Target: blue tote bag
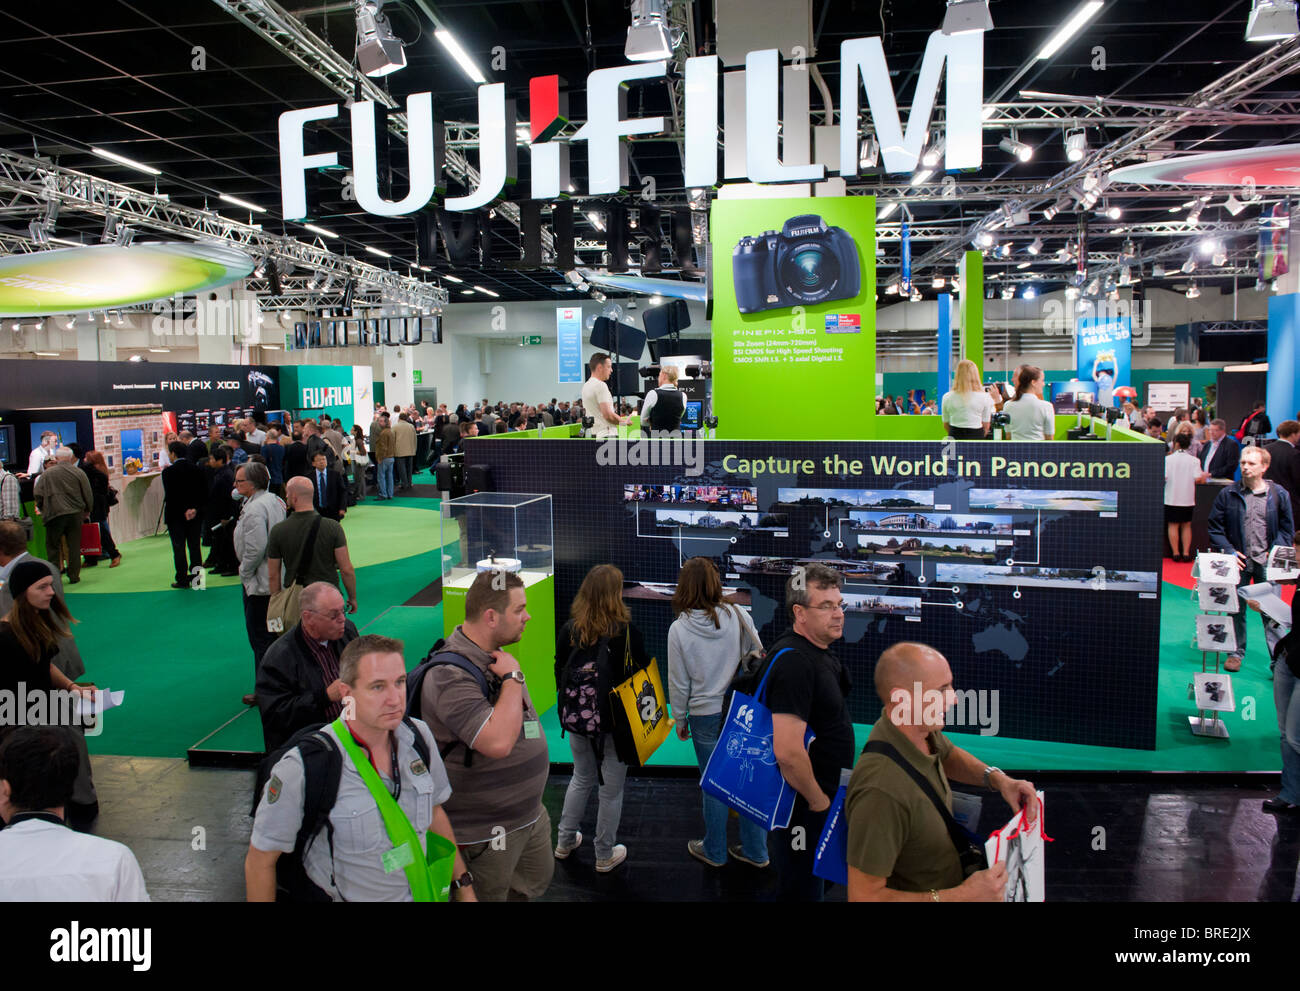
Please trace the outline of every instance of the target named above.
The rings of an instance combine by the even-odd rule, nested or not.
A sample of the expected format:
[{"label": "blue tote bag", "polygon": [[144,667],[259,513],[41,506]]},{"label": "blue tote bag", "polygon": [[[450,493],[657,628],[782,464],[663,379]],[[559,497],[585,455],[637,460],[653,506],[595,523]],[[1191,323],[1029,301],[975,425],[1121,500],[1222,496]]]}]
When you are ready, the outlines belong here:
[{"label": "blue tote bag", "polygon": [[[787,783],[781,773],[774,754],[772,714],[765,704],[767,682],[776,661],[791,648],[783,648],[771,659],[755,696],[734,692],[718,741],[702,775],[701,786],[703,791],[769,831],[788,827],[797,792]],[[805,748],[815,736],[809,729],[804,740]]]},{"label": "blue tote bag", "polygon": [[845,804],[847,785],[851,771],[842,771],[840,785],[828,811],[825,825],[815,851],[813,874],[833,883],[847,886],[847,848],[848,828]]}]

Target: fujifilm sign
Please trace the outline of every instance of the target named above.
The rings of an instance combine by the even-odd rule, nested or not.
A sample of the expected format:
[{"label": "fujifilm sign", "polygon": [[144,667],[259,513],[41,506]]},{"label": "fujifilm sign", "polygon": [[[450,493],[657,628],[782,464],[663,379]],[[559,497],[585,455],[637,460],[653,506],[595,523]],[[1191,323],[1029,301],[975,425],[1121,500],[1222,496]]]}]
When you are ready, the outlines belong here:
[{"label": "fujifilm sign", "polygon": [[[983,31],[949,36],[937,31],[928,38],[905,130],[902,123],[880,38],[848,39],[841,44],[840,176],[858,175],[861,96],[863,89],[886,172],[910,173],[918,164],[946,65],[946,169],[976,169],[982,164]],[[363,211],[380,216],[401,216],[421,211],[446,190],[442,174],[445,143],[435,120],[432,92],[411,93],[406,103],[410,189],[400,201],[384,200],[378,189],[375,102],[354,102],[350,109],[355,195]],[[627,118],[627,83],[667,77],[668,63],[663,60],[596,70],[587,77],[588,121],[569,139],[588,143],[588,189],[594,195],[619,193],[629,182],[625,137],[663,134],[665,117]],[[755,183],[816,182],[827,178],[825,165],[784,165],[779,158],[780,51],[772,49],[748,53],[745,64],[746,178]],[[514,106],[500,83],[479,86],[479,185],[466,195],[444,199],[448,211],[473,211],[493,204],[516,179],[516,135]],[[717,55],[689,58],[685,64],[684,183],[686,187],[714,187],[719,179],[717,146],[720,61]],[[567,190],[567,143],[552,139],[563,126],[566,109],[558,75],[529,81],[531,192],[533,199],[557,199]],[[293,221],[308,218],[305,173],[339,166],[338,152],[305,152],[304,129],[309,123],[337,119],[338,103],[285,112],[278,118],[283,216]]]},{"label": "fujifilm sign", "polygon": [[342,387],[302,387],[302,408],[311,409],[317,409],[329,406],[352,406],[352,386]]}]

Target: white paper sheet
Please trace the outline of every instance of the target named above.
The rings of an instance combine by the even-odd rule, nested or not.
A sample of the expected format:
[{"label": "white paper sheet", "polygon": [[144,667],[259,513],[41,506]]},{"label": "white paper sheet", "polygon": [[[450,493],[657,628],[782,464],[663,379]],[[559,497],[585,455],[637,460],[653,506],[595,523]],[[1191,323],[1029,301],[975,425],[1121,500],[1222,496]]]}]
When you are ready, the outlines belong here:
[{"label": "white paper sheet", "polygon": [[1274,586],[1269,581],[1240,587],[1237,592],[1241,598],[1256,601],[1266,616],[1283,626],[1289,628],[1292,620],[1292,607],[1279,597]]},{"label": "white paper sheet", "polygon": [[1045,902],[1044,845],[1042,825],[1045,806],[1043,791],[1037,794],[1039,801],[1038,817],[1030,829],[1023,829],[1024,811],[1019,812],[1001,829],[986,842],[986,855],[990,866],[1000,862],[1007,866],[1007,880],[1004,902]]}]

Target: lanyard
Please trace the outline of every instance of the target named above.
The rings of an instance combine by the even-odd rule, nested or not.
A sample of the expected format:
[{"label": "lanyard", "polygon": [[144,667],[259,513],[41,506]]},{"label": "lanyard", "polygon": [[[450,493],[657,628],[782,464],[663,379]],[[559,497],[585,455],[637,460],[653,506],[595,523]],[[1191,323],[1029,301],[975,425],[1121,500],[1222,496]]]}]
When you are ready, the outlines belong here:
[{"label": "lanyard", "polygon": [[[430,902],[435,900],[426,857],[414,827],[382,782],[377,772],[358,746],[341,717],[332,724],[334,731],[377,805],[394,849],[383,855],[385,869],[390,870],[400,866],[404,869],[415,902]],[[395,779],[400,778],[400,768],[395,759],[392,772]]]}]

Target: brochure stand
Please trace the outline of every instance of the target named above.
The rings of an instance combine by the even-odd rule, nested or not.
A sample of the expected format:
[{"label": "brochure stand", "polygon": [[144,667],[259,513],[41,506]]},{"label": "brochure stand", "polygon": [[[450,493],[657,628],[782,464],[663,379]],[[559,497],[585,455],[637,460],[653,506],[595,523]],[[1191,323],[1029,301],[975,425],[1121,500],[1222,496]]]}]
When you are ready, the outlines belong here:
[{"label": "brochure stand", "polygon": [[[1227,580],[1228,574],[1217,560],[1223,555],[1200,554],[1194,571],[1198,584],[1192,593],[1202,611],[1196,621],[1196,646],[1202,653],[1202,674],[1189,685],[1189,699],[1197,700],[1198,715],[1187,717],[1192,735],[1224,739],[1229,739],[1228,727],[1219,717],[1219,712],[1236,710],[1230,675],[1222,669],[1222,662],[1225,655],[1236,648],[1231,615],[1242,607],[1238,599],[1234,582]],[[1207,680],[1212,687],[1213,697],[1206,694],[1205,687]],[[1230,561],[1232,575],[1236,570],[1236,561]],[[1213,594],[1220,589],[1227,589],[1227,594]],[[1214,657],[1212,670],[1208,659]],[[1220,642],[1224,647],[1215,649]]]}]

